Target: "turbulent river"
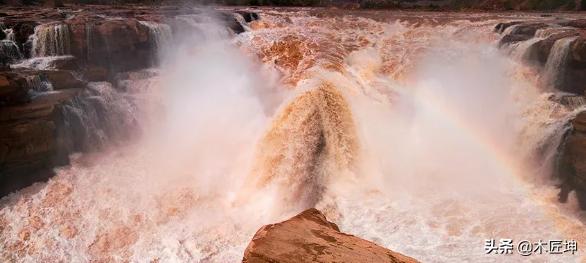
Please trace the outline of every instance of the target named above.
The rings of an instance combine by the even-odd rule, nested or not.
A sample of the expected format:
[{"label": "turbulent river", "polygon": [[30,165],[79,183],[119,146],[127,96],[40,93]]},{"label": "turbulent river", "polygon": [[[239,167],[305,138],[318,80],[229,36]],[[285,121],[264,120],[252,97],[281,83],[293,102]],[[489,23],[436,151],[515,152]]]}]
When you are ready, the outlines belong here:
[{"label": "turbulent river", "polygon": [[561,205],[557,200],[558,189],[551,175],[557,145],[563,133],[563,123],[575,113],[548,99],[552,94],[538,84],[539,75],[519,62],[514,50],[498,49],[494,24],[512,19],[500,15],[366,12],[347,13],[315,10],[266,10],[243,33],[233,37],[212,24],[201,27],[201,32],[160,40],[161,66],[132,74],[126,88],[140,97],[141,107],[131,116],[141,121],[141,130],[133,140],[97,153],[74,156],[72,164],[58,169],[54,178],[12,194],[0,201],[0,261],[34,262],[83,262],[93,260],[114,262],[239,262],[247,244],[260,226],[285,219],[309,207],[319,208],[344,231],[425,262],[515,262],[521,260],[579,262],[583,259],[569,254],[522,257],[518,255],[485,255],[485,239],[542,240],[578,240],[578,244],[586,242],[585,226],[575,200]]}]

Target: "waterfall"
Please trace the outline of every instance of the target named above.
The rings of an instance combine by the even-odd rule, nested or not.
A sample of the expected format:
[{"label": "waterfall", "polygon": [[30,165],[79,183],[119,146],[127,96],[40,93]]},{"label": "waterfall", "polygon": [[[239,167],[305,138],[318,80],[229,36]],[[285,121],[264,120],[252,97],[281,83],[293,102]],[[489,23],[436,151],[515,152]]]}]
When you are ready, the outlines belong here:
[{"label": "waterfall", "polygon": [[64,122],[64,129],[69,130],[70,136],[76,144],[74,151],[95,151],[103,148],[111,142],[115,142],[130,137],[130,130],[137,127],[136,113],[137,109],[130,97],[116,91],[109,82],[90,82],[87,88],[82,95],[76,97],[71,101],[60,107],[60,113]]},{"label": "waterfall", "polygon": [[91,23],[87,23],[85,26],[85,41],[87,46],[86,49],[86,54],[85,54],[87,59],[91,59],[93,54],[93,46],[95,34],[94,33],[94,25]]},{"label": "waterfall", "polygon": [[153,64],[158,64],[159,60],[166,48],[168,48],[171,43],[173,37],[171,28],[168,24],[158,23],[147,21],[139,21],[139,23],[149,28],[149,41],[154,54],[156,54],[157,61]]},{"label": "waterfall", "polygon": [[519,60],[526,59],[528,55],[528,49],[535,44],[540,41],[544,39],[540,37],[535,37],[525,41],[521,41],[510,45],[507,47],[505,47],[509,50],[509,54],[514,58]]},{"label": "waterfall", "polygon": [[249,185],[247,191],[256,191],[265,187],[273,182],[280,182],[275,186],[280,189],[281,197],[284,201],[283,205],[300,202],[302,206],[313,207],[321,198],[321,194],[324,183],[329,179],[324,176],[331,173],[339,176],[346,170],[352,167],[356,157],[358,146],[352,113],[345,99],[336,88],[330,84],[324,84],[314,89],[306,92],[296,98],[277,116],[259,144],[255,165],[248,180]]},{"label": "waterfall", "polygon": [[[73,158],[71,165],[57,169],[55,178],[7,197],[0,211],[0,254],[1,262],[52,261],[76,262],[91,259],[107,261],[238,262],[255,231],[266,223],[279,221],[289,213],[314,205],[345,231],[427,262],[519,261],[525,258],[520,255],[486,255],[481,243],[487,238],[522,240],[573,239],[584,244],[585,225],[557,201],[558,188],[548,176],[557,159],[557,146],[563,141],[570,110],[536,86],[534,72],[497,49],[491,31],[494,20],[440,19],[445,15],[423,13],[412,21],[390,23],[351,12],[320,11],[266,11],[258,28],[225,40],[231,33],[202,15],[177,16],[172,24],[175,45],[156,72],[119,73],[114,86],[105,82],[92,82],[72,100],[55,106],[62,123],[54,125],[61,138],[71,138],[71,152],[105,150]],[[548,255],[532,255],[534,261],[579,261],[575,254]],[[555,47],[548,62],[553,70],[568,46],[562,39]],[[151,33],[152,46],[165,46],[155,37],[164,35],[156,25]],[[140,140],[128,140],[136,127],[145,128]],[[570,98],[567,105],[583,104],[583,98]],[[88,38],[96,35],[87,25]],[[153,103],[145,114],[143,105]],[[87,41],[99,45],[101,41]]]},{"label": "waterfall", "polygon": [[[507,48],[512,56],[516,59],[527,59],[527,52],[529,48],[530,48],[535,44],[541,41],[557,34],[564,34],[570,32],[574,32],[576,29],[565,27],[548,27],[542,28],[537,30],[534,37],[524,41],[520,41],[509,45]],[[512,30],[513,30],[519,26],[511,26]]]},{"label": "waterfall", "polygon": [[0,61],[5,61],[11,64],[16,62],[22,59],[22,55],[18,46],[14,41],[10,40],[0,40]]},{"label": "waterfall", "polygon": [[43,24],[35,27],[34,34],[32,38],[32,57],[57,56],[70,54],[70,48],[71,42],[69,25],[64,24]]},{"label": "waterfall", "polygon": [[547,61],[543,70],[542,79],[547,88],[556,88],[563,84],[564,80],[564,76],[566,71],[566,65],[570,47],[573,42],[578,38],[576,37],[572,37],[568,38],[563,38],[556,41],[550,51]]}]

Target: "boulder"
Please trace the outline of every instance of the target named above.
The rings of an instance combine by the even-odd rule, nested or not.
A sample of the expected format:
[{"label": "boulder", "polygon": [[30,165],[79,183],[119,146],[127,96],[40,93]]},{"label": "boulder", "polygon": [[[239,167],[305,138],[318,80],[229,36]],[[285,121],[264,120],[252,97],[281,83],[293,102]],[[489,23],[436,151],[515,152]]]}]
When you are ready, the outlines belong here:
[{"label": "boulder", "polygon": [[395,263],[404,262],[418,262],[414,259],[389,250],[366,240],[340,232],[337,225],[329,221],[319,210],[312,208],[301,213],[283,222],[264,226],[257,231],[244,253],[243,263],[261,263],[278,262],[282,263],[319,262],[391,262]]}]

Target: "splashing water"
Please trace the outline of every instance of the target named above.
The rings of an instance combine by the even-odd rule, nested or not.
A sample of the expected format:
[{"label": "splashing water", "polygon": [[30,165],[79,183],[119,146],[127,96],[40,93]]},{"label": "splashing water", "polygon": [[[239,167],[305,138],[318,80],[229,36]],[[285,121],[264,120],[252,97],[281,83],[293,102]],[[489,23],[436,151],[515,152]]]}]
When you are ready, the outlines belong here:
[{"label": "splashing water", "polygon": [[[563,124],[575,112],[550,100],[551,94],[539,92],[537,75],[495,49],[496,37],[491,31],[497,20],[480,17],[477,22],[424,13],[414,20],[397,21],[351,15],[311,14],[305,11],[265,11],[260,20],[250,23],[250,30],[230,40],[223,29],[206,27],[210,23],[190,17],[178,18],[188,26],[199,30],[197,34],[182,34],[181,44],[162,60],[161,69],[121,83],[135,95],[140,94],[138,119],[150,119],[141,125],[145,133],[133,143],[97,154],[78,156],[47,183],[39,184],[2,199],[0,214],[0,259],[7,261],[124,261],[239,262],[250,238],[261,225],[281,220],[307,207],[317,206],[346,231],[426,262],[466,261],[497,262],[520,261],[521,256],[484,255],[484,239],[505,238],[532,240],[571,239],[586,241],[583,225],[573,203],[559,205],[556,199],[557,191],[549,175],[555,147],[564,131]],[[556,256],[555,260],[580,262],[580,258],[568,254]],[[548,261],[547,255],[530,257],[537,262]]]},{"label": "splashing water", "polygon": [[358,148],[352,114],[346,101],[336,88],[330,85],[322,85],[312,90],[308,91],[294,99],[275,119],[258,146],[258,153],[255,159],[255,165],[246,181],[249,185],[247,191],[247,195],[251,192],[255,192],[272,183],[284,189],[279,189],[278,194],[281,201],[281,207],[286,207],[292,204],[301,204],[296,210],[312,207],[321,199],[320,195],[325,185],[326,176],[340,176],[347,169],[352,168]]}]

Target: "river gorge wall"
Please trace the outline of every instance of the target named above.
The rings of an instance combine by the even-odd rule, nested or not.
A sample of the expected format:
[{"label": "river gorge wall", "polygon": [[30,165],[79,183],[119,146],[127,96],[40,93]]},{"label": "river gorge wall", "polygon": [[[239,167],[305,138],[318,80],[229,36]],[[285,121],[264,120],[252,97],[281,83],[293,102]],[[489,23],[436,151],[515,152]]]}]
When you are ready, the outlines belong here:
[{"label": "river gorge wall", "polygon": [[496,25],[495,31],[502,35],[499,46],[513,53],[535,69],[540,76],[541,85],[544,90],[561,91],[560,95],[553,99],[569,108],[580,112],[566,123],[564,136],[558,148],[558,157],[555,164],[554,176],[560,180],[560,200],[565,202],[570,192],[575,190],[582,209],[586,209],[586,173],[584,160],[586,160],[586,143],[583,124],[586,118],[585,111],[579,110],[584,107],[586,100],[586,19],[571,20],[555,18],[542,21],[513,21]]},{"label": "river gorge wall", "polygon": [[246,23],[258,18],[258,14],[241,11],[220,11],[186,8],[117,8],[97,6],[89,8],[44,9],[38,8],[3,8],[1,20],[0,79],[0,197],[51,176],[53,168],[68,164],[70,154],[77,152],[96,152],[118,141],[128,140],[133,134],[129,131],[137,128],[136,102],[139,98],[124,86],[131,75],[137,78],[150,75],[148,71],[133,75],[125,73],[156,67],[163,44],[172,43],[174,35],[187,30],[191,32],[206,29],[200,26],[209,19],[218,20],[226,34],[237,34],[245,31]]}]

